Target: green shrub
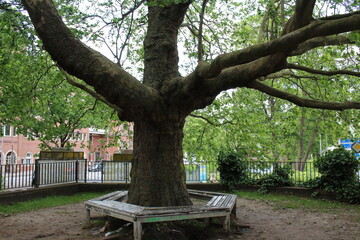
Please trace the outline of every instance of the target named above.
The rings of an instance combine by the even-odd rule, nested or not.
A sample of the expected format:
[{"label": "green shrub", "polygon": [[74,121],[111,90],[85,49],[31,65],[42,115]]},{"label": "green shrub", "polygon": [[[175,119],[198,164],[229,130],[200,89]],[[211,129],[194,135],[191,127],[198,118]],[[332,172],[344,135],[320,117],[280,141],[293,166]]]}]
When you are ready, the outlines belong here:
[{"label": "green shrub", "polygon": [[356,180],[356,171],[358,170],[360,162],[355,156],[353,152],[348,151],[341,147],[342,148],[334,149],[333,151],[327,152],[324,156],[320,157],[316,162],[315,160],[315,165],[319,170],[321,174],[321,179],[325,180],[328,182],[333,182],[336,184],[345,181],[352,181]]},{"label": "green shrub", "polygon": [[220,182],[223,184],[228,186],[230,190],[233,190],[236,184],[242,183],[246,182],[248,177],[246,173],[247,169],[247,165],[245,161],[245,156],[243,153],[239,152],[234,153],[228,152],[220,152],[218,156],[218,170],[220,173]]},{"label": "green shrub", "polygon": [[291,171],[290,166],[283,166],[276,164],[275,163],[274,171],[270,174],[260,179],[259,178],[258,185],[259,183],[262,187],[258,190],[261,192],[266,193],[267,191],[267,187],[273,187],[290,186],[291,184],[291,178],[290,180]]},{"label": "green shrub", "polygon": [[344,201],[354,203],[359,201],[360,191],[360,184],[357,180],[357,176],[356,173],[359,169],[360,165],[360,161],[356,158],[353,152],[345,150],[344,148],[339,148],[327,153],[316,161],[315,162],[315,166],[318,168],[321,175],[317,183],[317,187],[325,190],[329,192],[333,192],[337,193],[337,199]]}]

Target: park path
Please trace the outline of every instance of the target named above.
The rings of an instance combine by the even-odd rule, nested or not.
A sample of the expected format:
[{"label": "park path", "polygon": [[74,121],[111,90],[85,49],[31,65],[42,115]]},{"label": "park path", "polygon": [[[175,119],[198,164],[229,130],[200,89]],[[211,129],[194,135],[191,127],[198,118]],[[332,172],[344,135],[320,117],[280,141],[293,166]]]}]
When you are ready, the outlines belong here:
[{"label": "park path", "polygon": [[[335,214],[299,209],[280,209],[271,203],[263,201],[240,199],[238,201],[238,218],[237,223],[239,226],[239,239],[250,240],[305,240],[360,240],[360,215],[344,207],[341,212]],[[244,228],[245,226],[250,228]]]},{"label": "park path", "polygon": [[[255,240],[323,240],[360,240],[360,216],[344,207],[342,211],[335,215],[334,214],[298,209],[279,209],[270,203],[264,201],[250,200],[239,198],[237,202],[237,209],[238,219],[234,221],[238,227],[234,227],[232,233],[227,236],[217,236],[210,240],[228,240],[232,239]],[[0,216],[0,240],[97,240],[102,239],[98,233],[98,229],[82,229],[83,213],[83,203],[77,204],[73,204],[6,216]]]}]

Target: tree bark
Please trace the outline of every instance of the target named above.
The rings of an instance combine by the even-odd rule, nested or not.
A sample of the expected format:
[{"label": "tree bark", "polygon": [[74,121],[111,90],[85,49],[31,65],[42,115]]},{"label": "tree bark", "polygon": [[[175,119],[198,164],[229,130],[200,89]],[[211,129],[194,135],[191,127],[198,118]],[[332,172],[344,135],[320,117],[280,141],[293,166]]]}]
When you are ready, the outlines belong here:
[{"label": "tree bark", "polygon": [[311,138],[307,146],[304,157],[304,162],[305,164],[310,154],[310,151],[313,145],[315,139],[318,133],[318,129],[316,127],[313,131]]},{"label": "tree bark", "polygon": [[304,136],[305,118],[304,114],[304,110],[302,108],[301,115],[299,129],[299,137],[298,154],[296,170],[301,171],[302,171],[303,167],[303,154]]},{"label": "tree bark", "polygon": [[129,191],[129,195],[128,202],[134,204],[146,206],[163,206],[186,205],[190,205],[191,203],[185,184],[185,173],[184,169],[182,147],[184,118],[177,120],[163,120],[158,122],[146,120],[136,121],[134,132],[134,156],[132,164],[131,177],[131,185]]}]

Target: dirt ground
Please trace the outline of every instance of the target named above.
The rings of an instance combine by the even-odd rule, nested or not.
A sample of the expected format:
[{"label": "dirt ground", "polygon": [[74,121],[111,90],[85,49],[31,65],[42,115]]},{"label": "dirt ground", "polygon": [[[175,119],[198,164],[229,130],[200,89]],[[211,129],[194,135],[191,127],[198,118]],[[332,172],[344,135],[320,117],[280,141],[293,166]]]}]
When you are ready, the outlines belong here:
[{"label": "dirt ground", "polygon": [[[239,198],[237,204],[237,209],[238,219],[233,221],[232,232],[226,235],[220,234],[217,236],[212,236],[210,240],[228,240],[232,239],[257,240],[310,240],[314,239],[319,240],[360,240],[360,215],[345,209],[342,213],[333,214],[297,209],[276,209],[269,203],[262,201],[247,200]],[[33,239],[48,240],[94,240],[104,239],[104,233],[99,233],[99,227],[82,228],[83,217],[83,204],[79,203],[24,213],[7,216],[0,216],[0,240],[29,240]]]}]

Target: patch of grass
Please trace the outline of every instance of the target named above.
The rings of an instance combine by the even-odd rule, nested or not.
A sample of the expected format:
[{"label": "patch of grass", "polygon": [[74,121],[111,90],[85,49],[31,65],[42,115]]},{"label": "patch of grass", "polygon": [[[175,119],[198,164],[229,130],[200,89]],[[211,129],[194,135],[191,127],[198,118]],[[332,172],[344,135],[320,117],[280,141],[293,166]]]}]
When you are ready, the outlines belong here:
[{"label": "patch of grass", "polygon": [[85,201],[105,194],[104,192],[100,193],[92,192],[85,193],[79,193],[69,196],[52,196],[21,202],[16,203],[8,205],[0,205],[0,215],[6,215],[24,212],[37,210],[51,207],[77,203]]},{"label": "patch of grass", "polygon": [[360,205],[352,205],[334,201],[320,199],[316,199],[294,196],[289,195],[269,194],[264,194],[257,192],[252,192],[236,191],[235,194],[240,197],[251,200],[258,200],[265,201],[271,204],[276,209],[282,209],[291,208],[295,209],[316,210],[322,212],[333,213],[337,213],[340,211],[351,211],[360,213]]}]

